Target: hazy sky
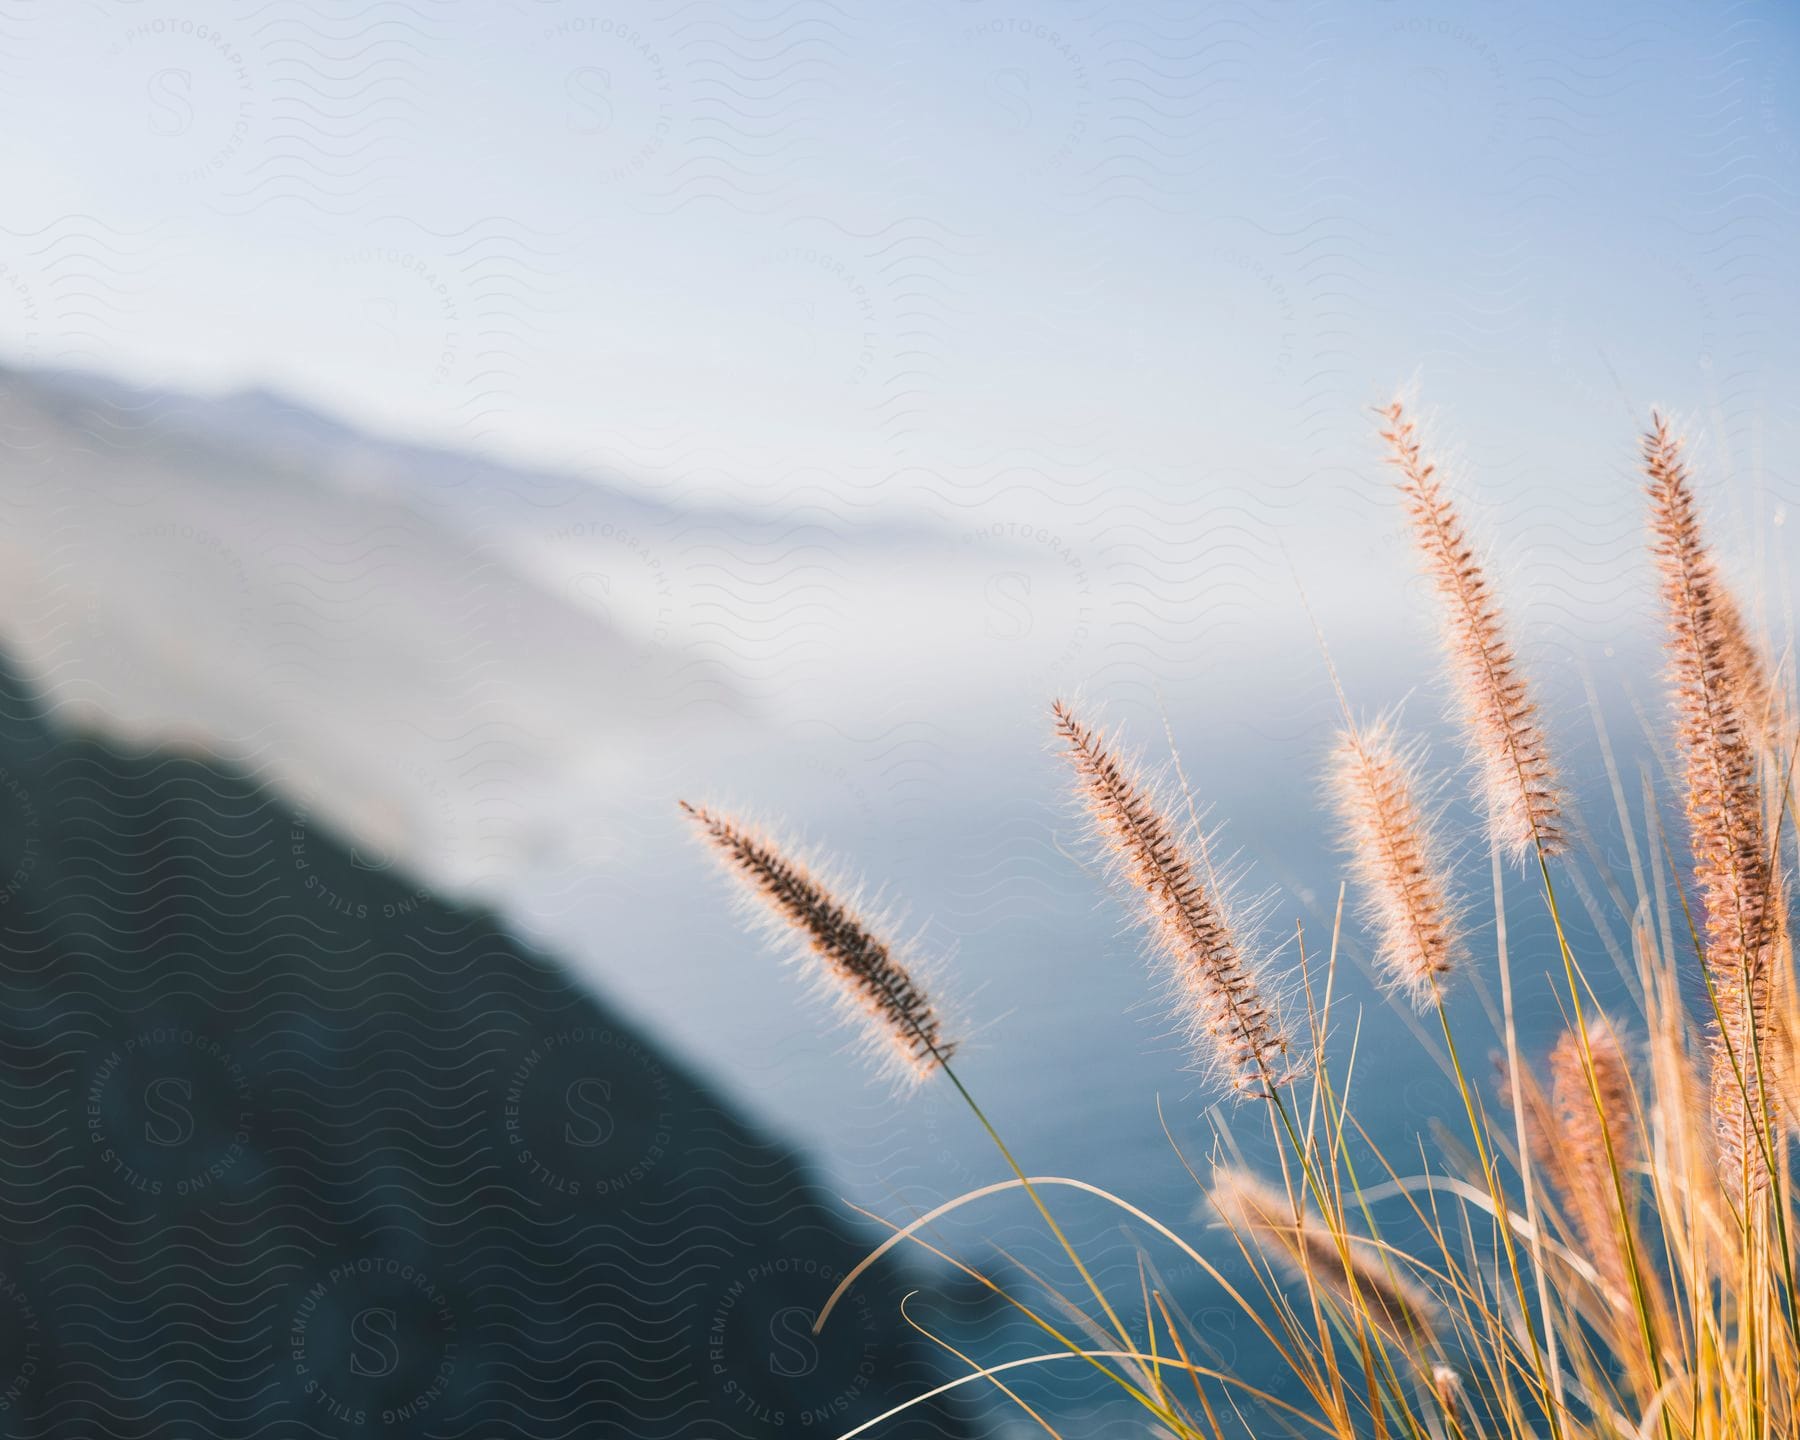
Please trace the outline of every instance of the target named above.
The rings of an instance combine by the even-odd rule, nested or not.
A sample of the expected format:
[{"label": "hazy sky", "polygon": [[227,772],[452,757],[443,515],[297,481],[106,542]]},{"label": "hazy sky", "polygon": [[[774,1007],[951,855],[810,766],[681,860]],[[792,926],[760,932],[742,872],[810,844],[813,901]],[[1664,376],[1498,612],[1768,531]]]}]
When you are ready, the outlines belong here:
[{"label": "hazy sky", "polygon": [[[1672,406],[1699,431],[1726,544],[1764,547],[1793,493],[1800,249],[1800,18],[1779,4],[1040,4],[694,0],[666,4],[449,0],[12,3],[0,8],[7,171],[0,248],[2,353],[190,387],[272,384],[378,427],[621,476],[679,500],[726,495],[781,509],[922,511],[955,534],[1019,533],[1060,557],[1069,613],[1096,575],[1116,620],[1203,636],[1221,596],[1244,612],[1292,601],[1297,570],[1340,635],[1358,606],[1389,627],[1405,563],[1373,442],[1369,406],[1410,383],[1428,408],[1534,633],[1643,602],[1633,436],[1649,404]],[[1146,663],[1193,670],[1199,651],[1159,637]]]},{"label": "hazy sky", "polygon": [[922,467],[951,487],[990,486],[1005,457],[1142,472],[1154,483],[1244,467],[1286,483],[1319,483],[1362,405],[1415,374],[1467,443],[1513,458],[1537,435],[1605,437],[1650,398],[1722,418],[1745,462],[1791,431],[1796,327],[1797,12],[1777,4],[1038,4],[695,0],[667,4],[442,0],[10,3],[0,8],[7,161],[0,291],[6,355],[206,387],[268,381],[390,427],[580,463],[614,461],[656,483],[765,486],[813,468],[858,494]]}]

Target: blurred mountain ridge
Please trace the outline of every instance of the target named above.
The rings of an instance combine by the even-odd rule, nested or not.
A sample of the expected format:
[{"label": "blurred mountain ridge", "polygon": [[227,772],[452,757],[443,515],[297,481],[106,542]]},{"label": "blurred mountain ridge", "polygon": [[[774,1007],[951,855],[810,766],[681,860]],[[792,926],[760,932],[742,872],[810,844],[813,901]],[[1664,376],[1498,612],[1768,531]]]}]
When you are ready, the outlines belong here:
[{"label": "blurred mountain ridge", "polygon": [[437,885],[498,898],[527,870],[543,873],[637,845],[642,806],[618,797],[708,737],[754,735],[769,708],[842,695],[846,655],[880,673],[886,652],[917,628],[917,592],[926,572],[948,613],[986,582],[954,578],[986,559],[931,525],[829,515],[803,502],[786,515],[649,497],[599,479],[512,468],[481,457],[382,439],[264,389],[211,398],[144,390],[90,374],[0,371],[0,637],[57,714],[120,739],[218,753],[354,839],[366,854],[402,859]]},{"label": "blurred mountain ridge", "polygon": [[844,539],[887,545],[942,544],[943,530],[925,518],[888,513],[846,515],[816,505],[798,516],[787,503],[770,508],[660,495],[600,465],[570,470],[513,462],[471,450],[381,435],[264,384],[210,394],[144,388],[100,373],[49,368],[20,370],[0,366],[0,389],[17,389],[73,423],[117,444],[140,443],[146,431],[184,442],[246,453],[283,465],[291,476],[373,489],[441,506],[446,519],[504,529],[524,522],[534,511],[576,509],[615,525],[649,527],[677,524],[757,539],[791,529],[797,521]]},{"label": "blurred mountain ridge", "polygon": [[[553,964],[516,944],[481,911],[448,905],[400,869],[376,870],[237,772],[191,757],[121,749],[46,725],[28,688],[0,656],[0,1030],[0,1436],[252,1434],[283,1440],[335,1434],[732,1436],[847,1428],[931,1384],[936,1367],[898,1317],[899,1275],[879,1265],[817,1341],[802,1322],[864,1251],[791,1153],[769,1141],[649,1038]],[[949,1411],[927,1407],[892,1434],[937,1437],[965,1433]]]}]

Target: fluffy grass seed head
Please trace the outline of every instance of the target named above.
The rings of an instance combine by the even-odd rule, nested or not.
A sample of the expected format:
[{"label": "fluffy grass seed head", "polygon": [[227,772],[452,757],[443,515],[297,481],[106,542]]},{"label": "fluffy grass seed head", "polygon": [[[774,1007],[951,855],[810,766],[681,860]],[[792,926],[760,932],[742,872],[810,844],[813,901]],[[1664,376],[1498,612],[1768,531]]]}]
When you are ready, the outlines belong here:
[{"label": "fluffy grass seed head", "polygon": [[1698,509],[1681,442],[1664,417],[1655,414],[1641,444],[1651,510],[1652,552],[1659,574],[1667,626],[1665,638],[1668,684],[1683,772],[1685,810],[1694,877],[1701,901],[1704,956],[1715,1013],[1712,1031],[1712,1083],[1714,1118],[1725,1163],[1759,1190],[1768,1184],[1768,1168],[1760,1156],[1774,1129],[1776,1098],[1764,1069],[1763,1045],[1771,1036],[1771,972],[1780,928],[1752,728],[1745,716],[1744,634],[1738,612],[1701,530]]},{"label": "fluffy grass seed head", "polygon": [[794,948],[795,957],[808,965],[845,1016],[861,1033],[881,1068],[904,1081],[922,1081],[954,1055],[957,1043],[948,1036],[936,1003],[914,976],[915,960],[881,934],[882,920],[864,915],[854,894],[846,896],[760,830],[734,818],[684,801],[679,803],[727,870],[740,882],[766,928]]},{"label": "fluffy grass seed head", "polygon": [[1388,983],[1422,1010],[1433,1002],[1466,952],[1458,910],[1452,901],[1447,869],[1421,780],[1422,748],[1400,742],[1390,721],[1363,728],[1348,727],[1341,732],[1331,757],[1328,790],[1341,824],[1365,919],[1375,933],[1377,966]]},{"label": "fluffy grass seed head", "polygon": [[1429,1292],[1401,1272],[1365,1236],[1333,1232],[1321,1216],[1309,1210],[1300,1214],[1291,1197],[1246,1171],[1222,1167],[1215,1171],[1209,1198],[1215,1211],[1242,1244],[1273,1252],[1277,1260],[1301,1282],[1330,1294],[1349,1317],[1362,1315],[1394,1341],[1416,1353],[1430,1346],[1440,1332],[1441,1309]]},{"label": "fluffy grass seed head", "polygon": [[[1627,1248],[1610,1163],[1616,1163],[1624,1183],[1643,1161],[1643,1140],[1637,1125],[1629,1060],[1624,1046],[1610,1023],[1598,1016],[1587,1024],[1588,1059],[1584,1062],[1581,1033],[1566,1029],[1552,1048],[1549,1059],[1551,1109],[1542,1139],[1554,1158],[1551,1171],[1584,1256],[1596,1267],[1614,1305],[1624,1306],[1630,1291]],[[1588,1060],[1592,1066],[1592,1086],[1588,1074]]]},{"label": "fluffy grass seed head", "polygon": [[1397,400],[1382,412],[1390,463],[1396,467],[1421,563],[1442,601],[1446,652],[1479,776],[1479,795],[1487,812],[1490,840],[1517,862],[1535,849],[1549,856],[1564,849],[1561,788],[1523,671],[1506,635],[1502,612],[1480,561],[1433,462],[1425,457],[1414,422]]},{"label": "fluffy grass seed head", "polygon": [[1762,647],[1754,637],[1735,596],[1726,590],[1716,598],[1723,646],[1724,674],[1735,704],[1753,738],[1779,734],[1783,717],[1779,690]]},{"label": "fluffy grass seed head", "polygon": [[1131,759],[1121,753],[1110,738],[1083,724],[1060,699],[1053,706],[1055,732],[1074,777],[1076,792],[1094,828],[1109,869],[1130,898],[1167,973],[1176,1014],[1202,1073],[1221,1076],[1239,1096],[1267,1095],[1273,1087],[1291,1083],[1304,1069],[1274,995],[1250,957],[1208,862],[1205,840],[1175,819]]}]

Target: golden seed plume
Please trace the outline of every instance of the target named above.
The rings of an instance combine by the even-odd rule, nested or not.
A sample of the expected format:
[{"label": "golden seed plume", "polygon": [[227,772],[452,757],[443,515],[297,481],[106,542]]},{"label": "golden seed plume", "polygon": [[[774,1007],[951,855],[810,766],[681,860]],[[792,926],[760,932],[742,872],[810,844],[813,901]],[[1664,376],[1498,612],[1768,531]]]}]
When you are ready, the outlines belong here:
[{"label": "golden seed plume", "polygon": [[1444,604],[1447,650],[1480,774],[1480,796],[1486,807],[1490,839],[1516,861],[1537,848],[1548,856],[1563,849],[1561,790],[1528,687],[1503,628],[1501,611],[1455,508],[1440,482],[1435,465],[1424,457],[1415,424],[1398,400],[1381,412],[1387,423],[1381,434],[1390,447],[1389,461],[1398,468],[1417,547]]},{"label": "golden seed plume", "polygon": [[1433,1001],[1464,951],[1458,916],[1449,899],[1449,889],[1437,839],[1419,799],[1418,751],[1399,745],[1390,724],[1382,723],[1362,731],[1350,726],[1341,733],[1330,764],[1329,789],[1343,825],[1353,873],[1363,897],[1363,913],[1377,936],[1377,963],[1389,983],[1422,1010]]},{"label": "golden seed plume", "polygon": [[1752,637],[1735,598],[1729,591],[1721,589],[1715,597],[1721,640],[1722,673],[1728,691],[1752,738],[1766,736],[1778,728],[1781,717],[1777,701],[1777,691],[1761,648]]},{"label": "golden seed plume", "polygon": [[1187,1036],[1204,1069],[1220,1072],[1240,1095],[1267,1095],[1272,1087],[1292,1082],[1302,1071],[1280,1017],[1244,953],[1202,856],[1199,864],[1157,798],[1103,736],[1080,722],[1062,701],[1053,704],[1055,730],[1075,775],[1077,791],[1101,838],[1106,857],[1117,877],[1139,901],[1153,946],[1165,962]]},{"label": "golden seed plume", "polygon": [[1714,1117],[1725,1162],[1759,1189],[1768,1183],[1768,1171],[1760,1155],[1772,1132],[1776,1096],[1762,1073],[1762,1044],[1769,1038],[1771,965],[1777,930],[1774,882],[1752,739],[1743,711],[1742,626],[1701,531],[1690,476],[1679,441],[1664,418],[1655,414],[1643,440],[1643,463],[1649,482],[1653,545],[1667,617],[1668,680],[1684,772],[1685,804],[1694,873],[1703,912],[1704,956],[1717,1015],[1713,1029],[1712,1084]]},{"label": "golden seed plume", "polygon": [[1292,1198],[1243,1170],[1221,1168],[1214,1174],[1210,1200],[1216,1212],[1241,1242],[1272,1244],[1281,1262],[1306,1284],[1315,1285],[1335,1296],[1349,1315],[1364,1314],[1393,1341],[1410,1348],[1427,1346],[1439,1332],[1440,1307],[1425,1289],[1398,1273],[1363,1237],[1347,1235],[1343,1246],[1317,1213],[1298,1214]]},{"label": "golden seed plume", "polygon": [[[1571,1182],[1564,1164],[1565,1156],[1554,1140],[1560,1128],[1552,1102],[1530,1067],[1521,1065],[1516,1077],[1522,1109],[1522,1121],[1534,1170],[1546,1172],[1552,1185],[1559,1194],[1566,1194]],[[1510,1110],[1514,1104],[1513,1089],[1514,1073],[1503,1057],[1499,1057],[1498,1094],[1503,1104]]]},{"label": "golden seed plume", "polygon": [[858,1022],[887,1069],[904,1078],[919,1080],[929,1075],[953,1055],[957,1044],[946,1037],[937,1008],[903,961],[850,902],[840,899],[803,864],[783,853],[766,835],[736,820],[682,800],[681,807],[696,823],[706,841],[780,929],[799,938],[848,1016]]},{"label": "golden seed plume", "polygon": [[1542,1139],[1554,1159],[1551,1171],[1584,1256],[1595,1266],[1615,1307],[1629,1307],[1631,1293],[1627,1251],[1608,1154],[1608,1142],[1622,1180],[1643,1160],[1642,1138],[1636,1126],[1632,1084],[1625,1051],[1609,1023],[1600,1019],[1588,1025],[1588,1047],[1594,1073],[1592,1090],[1583,1058],[1580,1034],[1572,1028],[1561,1035],[1549,1054],[1552,1116]]}]

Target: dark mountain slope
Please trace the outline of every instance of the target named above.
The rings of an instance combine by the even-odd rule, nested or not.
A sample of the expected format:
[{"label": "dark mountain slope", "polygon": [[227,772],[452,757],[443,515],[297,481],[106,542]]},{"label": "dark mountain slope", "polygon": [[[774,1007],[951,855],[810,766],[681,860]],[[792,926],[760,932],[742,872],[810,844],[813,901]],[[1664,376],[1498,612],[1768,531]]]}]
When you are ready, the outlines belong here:
[{"label": "dark mountain slope", "polygon": [[[805,1324],[833,1279],[862,1253],[787,1154],[758,1137],[648,1041],[475,913],[450,907],[389,871],[365,868],[306,815],[284,812],[240,776],[173,753],[126,754],[49,732],[10,672],[0,672],[0,924],[6,945],[0,1019],[0,1434],[46,1436],[691,1436],[834,1433],[928,1384],[939,1372],[898,1320],[892,1272],[864,1287],[816,1346]],[[956,1428],[941,1412],[883,1433],[944,1434]]]}]

